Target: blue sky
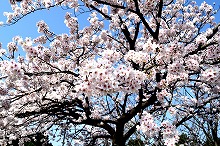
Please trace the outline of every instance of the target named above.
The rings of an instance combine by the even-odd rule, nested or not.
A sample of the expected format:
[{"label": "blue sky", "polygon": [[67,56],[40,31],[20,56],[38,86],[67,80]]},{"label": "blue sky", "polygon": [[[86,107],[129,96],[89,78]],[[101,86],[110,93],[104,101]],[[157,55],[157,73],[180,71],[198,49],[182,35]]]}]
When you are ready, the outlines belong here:
[{"label": "blue sky", "polygon": [[[38,11],[31,14],[25,17],[13,25],[4,27],[0,27],[0,41],[3,45],[3,49],[4,47],[6,50],[7,43],[11,41],[14,36],[18,35],[24,37],[22,38],[29,37],[34,38],[38,36],[40,36],[39,35],[37,31],[36,22],[43,20],[47,23],[50,28],[51,31],[55,32],[55,34],[68,33],[69,31],[67,27],[65,26],[64,21],[64,17],[66,12],[73,12],[73,10],[63,10],[62,8],[58,7],[57,8],[53,8],[49,10]],[[11,10],[8,0],[1,0],[0,9],[0,21],[4,21],[7,19],[3,16],[3,12],[7,11],[10,12]],[[81,17],[79,20],[80,25],[84,26],[88,24],[87,17]],[[206,0],[208,4],[213,4],[211,3],[216,2],[216,7],[220,6],[220,0]],[[220,23],[220,15],[219,13],[216,17],[216,21]],[[196,0],[196,1],[199,5],[204,0]],[[53,142],[54,146],[58,146],[58,143],[54,143]]]},{"label": "blue sky", "polygon": [[[37,31],[36,23],[41,20],[44,20],[48,25],[51,31],[52,31],[56,34],[67,33],[69,33],[69,29],[65,26],[64,21],[64,17],[67,11],[68,12],[72,12],[74,11],[70,9],[68,10],[63,9],[60,7],[56,7],[48,10],[46,9],[41,11],[37,11],[26,16],[20,20],[15,24],[8,26],[0,27],[0,41],[2,44],[4,49],[6,49],[7,43],[11,41],[14,36],[18,35],[24,37],[22,38],[29,37],[34,38],[40,35]],[[3,16],[3,12],[8,11],[6,12],[11,12],[11,9],[8,0],[3,0],[0,5],[0,21],[6,22],[6,18],[7,17]],[[81,21],[82,25],[86,22],[88,25],[87,18],[85,17],[81,17]]]}]

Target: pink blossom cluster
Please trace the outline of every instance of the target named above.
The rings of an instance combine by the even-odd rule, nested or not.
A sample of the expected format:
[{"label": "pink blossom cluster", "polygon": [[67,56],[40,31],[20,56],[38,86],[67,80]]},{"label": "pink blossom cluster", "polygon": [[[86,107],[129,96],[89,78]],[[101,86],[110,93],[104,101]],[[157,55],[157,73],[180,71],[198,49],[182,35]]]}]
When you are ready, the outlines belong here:
[{"label": "pink blossom cluster", "polygon": [[[3,100],[1,103],[1,105],[3,108],[7,110],[10,109],[10,101],[8,100]],[[5,89],[1,89],[0,88],[1,92],[6,92],[8,91],[1,91],[3,90]],[[6,93],[2,93],[4,94]],[[1,93],[1,95],[2,95],[2,94]]]},{"label": "pink blossom cluster", "polygon": [[78,0],[53,0],[35,0],[37,1],[31,0],[23,0],[18,4],[14,2],[13,2],[11,6],[13,11],[14,12],[6,12],[3,14],[7,17],[7,21],[5,22],[9,23],[7,24],[14,23],[17,21],[17,17],[19,20],[19,18],[24,16],[31,12],[35,11],[37,9],[44,9],[44,8],[48,9],[57,5],[58,6],[62,5],[63,6],[67,6],[69,7],[77,10],[78,8]]},{"label": "pink blossom cluster", "polygon": [[201,35],[196,38],[196,42],[198,45],[202,45],[206,43],[207,41],[206,35],[205,37],[203,34]]},{"label": "pink blossom cluster", "polygon": [[70,34],[73,34],[77,31],[78,27],[78,21],[76,17],[71,17],[71,13],[66,13],[65,19],[64,22],[66,25],[70,30]]},{"label": "pink blossom cluster", "polygon": [[220,47],[218,46],[211,46],[213,47],[209,47],[204,54],[204,56],[207,58],[205,59],[214,60],[218,60],[219,58],[220,51]]},{"label": "pink blossom cluster", "polygon": [[127,62],[131,61],[138,64],[142,66],[144,63],[148,63],[149,59],[150,60],[149,56],[151,56],[147,53],[145,53],[141,51],[137,52],[133,50],[132,50],[128,51],[128,52],[124,57],[124,58]]},{"label": "pink blossom cluster", "polygon": [[127,67],[123,65],[119,65],[115,67],[111,65],[117,63],[117,61],[119,61],[121,55],[117,52],[112,50],[105,50],[102,54],[102,58],[98,58],[96,62],[96,60],[88,60],[88,64],[86,63],[84,67],[81,67],[80,75],[82,76],[83,82],[76,86],[78,93],[85,93],[91,96],[101,95],[105,95],[107,93],[112,93],[120,91],[129,92],[137,92],[139,88],[140,89],[142,84],[145,79],[145,74],[139,71],[131,69],[130,67]]},{"label": "pink blossom cluster", "polygon": [[14,43],[16,42],[12,42],[8,43],[7,47],[9,51],[9,53],[16,52],[18,49],[16,44]]},{"label": "pink blossom cluster", "polygon": [[0,88],[0,95],[6,95],[8,93],[8,89],[7,88],[3,86],[3,87]]},{"label": "pink blossom cluster", "polygon": [[6,55],[6,50],[2,48],[2,44],[0,42],[0,57],[4,55],[5,53]]},{"label": "pink blossom cluster", "polygon": [[167,82],[170,83],[174,83],[179,80],[186,82],[188,79],[188,75],[184,68],[183,61],[181,60],[177,61],[176,61],[169,65],[168,68]]},{"label": "pink blossom cluster", "polygon": [[[168,100],[171,96],[171,95],[167,90],[163,89],[161,92],[157,93],[157,97],[159,102],[164,106],[166,105],[163,103],[167,103],[164,101],[165,96]],[[163,82],[163,81],[162,80],[162,82]]]},{"label": "pink blossom cluster", "polygon": [[137,126],[137,130],[143,130],[141,131],[147,135],[147,136],[152,137],[153,137],[158,134],[159,130],[159,128],[157,124],[156,122],[155,124],[154,118],[151,114],[145,111],[144,111],[142,115],[140,126]]},{"label": "pink blossom cluster", "polygon": [[41,35],[43,36],[40,36],[34,39],[33,42],[35,43],[46,44],[47,40],[47,37],[45,35]]},{"label": "pink blossom cluster", "polygon": [[150,0],[145,0],[140,8],[141,8],[141,13],[143,13],[145,15],[154,9],[158,3],[158,0],[152,0],[154,1]]},{"label": "pink blossom cluster", "polygon": [[214,68],[209,68],[202,72],[202,76],[201,77],[203,81],[209,83],[213,85],[218,86],[220,85],[220,68],[218,67],[212,67]]},{"label": "pink blossom cluster", "polygon": [[4,60],[6,61],[2,61],[0,65],[1,66],[0,68],[2,75],[5,75],[11,78],[12,80],[17,78],[18,79],[23,73],[23,71],[22,71],[20,63],[18,63],[14,61],[8,61]]},{"label": "pink blossom cluster", "polygon": [[186,66],[187,66],[189,70],[195,71],[199,70],[199,59],[197,57],[193,57],[193,56],[189,59],[188,58],[186,62]]},{"label": "pink blossom cluster", "polygon": [[178,132],[176,129],[176,127],[171,124],[167,121],[163,121],[160,126],[156,123],[155,118],[149,113],[145,111],[144,111],[142,115],[140,126],[137,126],[137,130],[141,130],[144,134],[152,138],[153,137],[158,136],[160,130],[162,130],[162,133],[164,144],[168,146],[175,146],[175,143],[178,142],[179,139]]},{"label": "pink blossom cluster", "polygon": [[49,28],[47,24],[42,20],[40,21],[35,25],[38,27],[38,32],[41,33],[42,33],[49,37],[52,37],[53,34],[49,31]]},{"label": "pink blossom cluster", "polygon": [[163,136],[164,144],[168,146],[175,146],[175,143],[177,143],[179,139],[178,132],[176,129],[177,128],[169,123],[171,122],[165,121],[161,123],[161,126],[163,130],[162,131]]},{"label": "pink blossom cluster", "polygon": [[177,74],[183,70],[184,70],[183,67],[183,61],[179,60],[181,61],[176,61],[169,65],[168,70],[168,72],[173,74]]}]

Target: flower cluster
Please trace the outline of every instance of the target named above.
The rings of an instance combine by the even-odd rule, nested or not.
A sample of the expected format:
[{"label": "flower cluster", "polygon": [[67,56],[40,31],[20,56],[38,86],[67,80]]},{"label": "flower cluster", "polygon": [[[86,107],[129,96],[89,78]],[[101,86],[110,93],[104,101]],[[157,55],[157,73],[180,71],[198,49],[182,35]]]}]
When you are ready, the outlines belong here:
[{"label": "flower cluster", "polygon": [[159,130],[159,128],[157,124],[155,122],[153,116],[149,113],[145,111],[144,111],[142,115],[140,126],[137,126],[137,130],[140,130],[148,136],[152,137],[158,134]]},{"label": "flower cluster", "polygon": [[149,59],[149,54],[147,53],[145,53],[141,51],[137,52],[133,50],[132,50],[128,51],[129,52],[125,55],[124,59],[129,62],[131,62],[131,61],[142,66],[144,63],[148,63],[148,62],[150,58]]},{"label": "flower cluster", "polygon": [[175,82],[179,80],[183,81],[187,81],[188,79],[188,75],[184,68],[183,61],[181,60],[177,61],[176,61],[169,65],[168,68],[167,82],[170,83],[171,83]]},{"label": "flower cluster", "polygon": [[6,50],[2,48],[2,44],[0,42],[0,57],[5,54],[6,54]]},{"label": "flower cluster", "polygon": [[103,58],[107,59],[108,60],[113,64],[118,62],[121,58],[121,54],[119,52],[112,50],[104,50],[101,54]]},{"label": "flower cluster", "polygon": [[47,37],[43,35],[41,36],[40,36],[34,39],[33,42],[35,43],[46,44],[47,40]]},{"label": "flower cluster", "polygon": [[157,96],[159,103],[160,101],[163,106],[164,104],[164,97],[165,97],[169,99],[171,96],[171,94],[164,89],[165,90],[161,90],[163,91],[157,93]]},{"label": "flower cluster", "polygon": [[90,64],[88,64],[84,67],[80,69],[82,72],[80,71],[81,76],[84,81],[80,85],[76,86],[78,93],[86,93],[90,95],[98,95],[107,91],[108,92],[112,92],[112,91],[117,85],[117,83],[112,79],[111,78],[111,73],[113,72],[113,68],[107,64],[106,60],[99,59],[97,60],[103,63],[99,63],[95,61],[90,60]]},{"label": "flower cluster", "polygon": [[165,145],[170,146],[175,146],[175,143],[177,143],[179,139],[178,132],[176,129],[177,128],[169,123],[171,122],[166,121],[162,122],[160,126],[157,124],[156,124],[155,120],[152,115],[145,111],[144,111],[142,116],[140,126],[137,126],[137,130],[141,130],[143,133],[152,138],[153,137],[159,134],[159,131],[162,129],[163,140]]},{"label": "flower cluster", "polygon": [[23,71],[22,71],[20,63],[18,63],[14,61],[2,61],[0,64],[1,67],[0,68],[2,74],[4,75],[8,75],[11,79],[15,79],[23,74]]},{"label": "flower cluster", "polygon": [[[5,109],[8,110],[9,109],[11,105],[10,106],[10,101],[8,100],[4,100],[1,102],[1,106]],[[0,88],[0,90],[1,90],[1,89]]]},{"label": "flower cluster", "polygon": [[92,17],[90,18],[89,16],[88,20],[90,23],[92,28],[93,27],[94,29],[103,28],[104,26],[104,24],[101,20],[100,22],[96,12],[93,12],[90,16]]},{"label": "flower cluster", "polygon": [[0,87],[0,95],[5,95],[9,92],[8,91],[7,87],[3,86],[4,87]]},{"label": "flower cluster", "polygon": [[202,34],[200,35],[196,38],[196,42],[198,45],[202,45],[206,44],[207,40],[206,36]]},{"label": "flower cluster", "polygon": [[120,59],[120,55],[118,52],[111,50],[105,50],[102,54],[102,58],[98,58],[97,61],[93,60],[87,60],[89,61],[88,65],[87,62],[84,67],[81,68],[80,75],[81,75],[84,82],[83,82],[76,87],[78,92],[81,93],[86,93],[89,95],[101,95],[109,93],[112,93],[120,91],[129,92],[137,92],[141,87],[141,85],[146,78],[146,75],[142,72],[135,70],[132,69],[123,65],[119,65],[115,67],[111,66],[114,64]]},{"label": "flower cluster", "polygon": [[219,75],[220,71],[220,68],[216,67],[212,67],[214,68],[209,68],[202,72],[202,76],[201,79],[206,82],[214,85],[215,86],[220,86],[220,73]]},{"label": "flower cluster", "polygon": [[76,17],[71,17],[71,13],[69,13],[67,12],[65,16],[65,18],[64,22],[69,29],[70,27],[70,34],[74,34],[78,29],[78,21]]},{"label": "flower cluster", "polygon": [[172,125],[167,121],[165,121],[161,123],[161,127],[163,128],[162,132],[163,136],[164,144],[168,146],[175,146],[175,143],[177,143],[179,139],[178,132],[176,129],[176,127]]},{"label": "flower cluster", "polygon": [[196,59],[190,58],[192,59],[188,59],[186,62],[186,65],[189,70],[195,71],[199,70],[199,64],[198,59]]},{"label": "flower cluster", "polygon": [[46,8],[50,8],[48,7],[52,6],[53,2],[52,0],[43,0],[42,3]]},{"label": "flower cluster", "polygon": [[12,53],[18,50],[18,48],[16,44],[14,43],[16,42],[12,42],[8,43],[8,46],[7,47],[9,51],[9,53]]},{"label": "flower cluster", "polygon": [[42,33],[50,37],[51,37],[51,31],[50,33],[49,28],[47,24],[42,20],[40,21],[35,25],[38,27],[38,32],[41,33]]}]

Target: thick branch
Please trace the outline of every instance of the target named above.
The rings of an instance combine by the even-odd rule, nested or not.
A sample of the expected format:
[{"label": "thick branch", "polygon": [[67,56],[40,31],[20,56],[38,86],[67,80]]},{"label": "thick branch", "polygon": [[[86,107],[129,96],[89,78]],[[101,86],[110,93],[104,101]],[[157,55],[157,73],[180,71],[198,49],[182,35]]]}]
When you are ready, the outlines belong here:
[{"label": "thick branch", "polygon": [[79,74],[69,71],[63,71],[51,72],[53,71],[49,72],[45,71],[46,72],[43,71],[41,72],[35,72],[31,73],[29,72],[25,72],[24,75],[26,75],[30,77],[33,76],[37,76],[48,75],[59,74],[64,73],[74,75],[76,78],[77,76],[78,78]]},{"label": "thick branch", "polygon": [[138,123],[134,125],[133,124],[132,128],[129,129],[127,133],[126,133],[124,137],[126,140],[130,138],[129,137],[136,131],[136,126],[140,123]]},{"label": "thick branch", "polygon": [[160,0],[159,4],[159,8],[156,22],[157,22],[157,27],[156,28],[155,35],[158,39],[156,40],[160,39],[158,38],[159,34],[160,24],[161,19],[160,21],[161,18],[163,5],[163,0]]},{"label": "thick branch", "polygon": [[[157,99],[156,94],[156,88],[155,91],[148,100],[142,103],[142,101],[138,103],[139,104],[128,112],[122,115],[117,121],[119,123],[125,123],[132,119],[132,118],[144,109],[149,106],[154,104]],[[146,97],[143,94],[143,89],[140,89],[139,92],[139,98],[143,99]]]},{"label": "thick branch", "polygon": [[207,37],[208,41],[210,39],[219,31],[220,23],[213,29],[213,33],[208,36]]}]

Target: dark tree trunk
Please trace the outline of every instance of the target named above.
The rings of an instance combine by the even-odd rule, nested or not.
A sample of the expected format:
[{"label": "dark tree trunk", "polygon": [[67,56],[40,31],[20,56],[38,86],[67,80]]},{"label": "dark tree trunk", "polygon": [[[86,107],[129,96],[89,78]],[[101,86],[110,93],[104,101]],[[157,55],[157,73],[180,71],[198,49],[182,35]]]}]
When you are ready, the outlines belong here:
[{"label": "dark tree trunk", "polygon": [[125,141],[120,139],[117,139],[117,141],[113,141],[113,146],[125,146]]},{"label": "dark tree trunk", "polygon": [[113,137],[113,146],[125,146],[126,140],[123,134],[124,134],[124,124],[120,123],[119,122],[116,126],[116,132],[114,136]]}]

